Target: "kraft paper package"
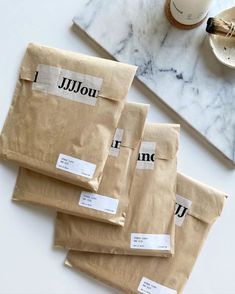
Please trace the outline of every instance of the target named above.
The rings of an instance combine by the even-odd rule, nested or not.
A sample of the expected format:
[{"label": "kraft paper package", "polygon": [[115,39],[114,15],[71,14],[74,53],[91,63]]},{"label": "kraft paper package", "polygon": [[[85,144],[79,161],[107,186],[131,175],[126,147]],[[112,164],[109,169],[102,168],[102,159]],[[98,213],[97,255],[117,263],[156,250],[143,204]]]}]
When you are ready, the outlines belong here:
[{"label": "kraft paper package", "polygon": [[174,212],[177,169],[177,159],[176,154],[178,149],[179,131],[179,125],[161,124],[146,124],[143,137],[140,148],[138,159],[130,193],[130,202],[125,225],[123,228],[104,223],[100,223],[79,218],[61,213],[57,214],[56,228],[55,233],[55,246],[63,247],[76,250],[114,254],[142,255],[155,256],[171,256],[174,252],[174,235],[175,231],[173,210]]},{"label": "kraft paper package", "polygon": [[188,279],[201,249],[211,227],[222,211],[226,195],[223,193],[181,174],[178,174],[175,213],[176,232],[175,241],[175,255],[170,258],[127,256],[114,255],[91,253],[85,253],[74,251],[70,251],[67,257],[66,264],[87,273],[95,278],[108,284],[115,288],[119,289],[126,293],[135,294],[133,293],[154,294],[158,293],[171,294],[181,293]]},{"label": "kraft paper package", "polygon": [[21,166],[52,177],[89,189],[97,191],[114,134],[123,108],[126,95],[136,72],[136,67],[109,60],[84,55],[34,44],[29,44],[20,69],[20,73],[11,107],[0,137],[0,157],[15,162]]},{"label": "kraft paper package", "polygon": [[135,169],[139,149],[139,145],[142,138],[147,112],[149,106],[144,104],[130,103],[126,103],[120,118],[105,167],[103,177],[97,193],[88,192],[81,188],[26,169],[21,168],[19,172],[13,196],[13,200],[33,203],[53,208],[74,215],[99,221],[103,221],[122,226],[124,225],[125,220],[129,203],[129,192]]}]

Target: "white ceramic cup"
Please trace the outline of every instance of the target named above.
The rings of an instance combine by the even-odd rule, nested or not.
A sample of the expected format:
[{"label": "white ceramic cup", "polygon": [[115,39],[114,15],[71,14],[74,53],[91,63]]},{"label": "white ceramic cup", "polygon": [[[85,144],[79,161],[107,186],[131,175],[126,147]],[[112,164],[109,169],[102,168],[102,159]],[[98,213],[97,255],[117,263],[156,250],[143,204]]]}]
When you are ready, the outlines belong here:
[{"label": "white ceramic cup", "polygon": [[213,0],[171,0],[170,5],[170,11],[175,20],[182,24],[187,25],[193,25],[198,23],[202,21],[206,16],[208,12],[209,8],[210,5]]}]

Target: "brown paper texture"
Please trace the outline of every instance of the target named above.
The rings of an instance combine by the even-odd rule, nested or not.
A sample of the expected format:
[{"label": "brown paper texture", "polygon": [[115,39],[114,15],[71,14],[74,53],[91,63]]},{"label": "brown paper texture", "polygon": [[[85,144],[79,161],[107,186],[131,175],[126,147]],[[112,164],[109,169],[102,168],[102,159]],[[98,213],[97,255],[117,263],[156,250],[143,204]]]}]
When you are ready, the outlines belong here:
[{"label": "brown paper texture", "polygon": [[13,101],[0,138],[0,158],[13,161],[26,168],[97,192],[114,133],[124,106],[124,101],[136,71],[136,67],[109,60],[84,55],[34,44],[29,44],[20,69],[20,74]]},{"label": "brown paper texture", "polygon": [[[170,258],[161,258],[124,256],[92,253],[85,253],[74,251],[70,251],[67,257],[66,264],[89,274],[95,278],[123,291],[125,293],[157,293],[152,291],[151,284],[156,285],[153,283],[167,287],[166,291],[161,293],[173,294],[174,293],[181,293],[188,279],[205,240],[212,225],[221,213],[224,205],[225,194],[181,174],[178,174],[177,191],[178,195],[191,201],[191,206],[185,214],[185,218],[181,226],[176,226],[175,247],[175,255]],[[137,291],[143,278],[151,281],[149,285],[150,289],[149,292],[141,291]],[[178,211],[182,216],[182,206],[179,212],[178,207],[177,203],[175,213]]]},{"label": "brown paper texture", "polygon": [[[110,152],[104,168],[104,174],[100,185],[97,194],[92,193],[91,197],[84,199],[86,206],[81,206],[84,194],[86,196],[84,189],[43,175],[23,168],[20,169],[17,180],[13,196],[13,200],[33,203],[53,208],[66,213],[99,221],[102,221],[118,225],[123,226],[126,218],[129,201],[129,195],[131,183],[134,173],[137,159],[140,141],[141,141],[148,109],[148,105],[133,103],[126,103],[118,124],[118,131],[122,133],[120,138],[114,138]],[[112,199],[116,199],[117,207],[116,214],[108,210],[112,204]],[[106,196],[104,201],[102,195]]]},{"label": "brown paper texture", "polygon": [[[138,160],[137,166],[131,188],[130,197],[130,203],[124,228],[115,227],[110,225],[82,219],[64,214],[58,212],[57,219],[55,237],[55,246],[65,247],[69,249],[96,252],[119,254],[162,256],[170,256],[174,251],[174,218],[173,214],[175,202],[176,180],[176,169],[177,163],[176,154],[178,149],[179,131],[179,125],[157,124],[147,124],[144,131],[143,139],[141,145],[147,142],[147,149],[151,144],[155,144],[154,150],[149,150],[150,155],[155,154],[155,158],[154,162],[149,162]],[[139,159],[143,159],[143,154],[140,147]],[[135,241],[142,241],[140,249],[139,243]],[[140,239],[139,234],[145,234]],[[168,242],[162,236],[169,238]],[[145,169],[138,169],[138,167],[145,167]],[[135,234],[134,241],[131,237]],[[146,169],[149,165],[150,169]],[[168,244],[168,246],[163,245]]]}]

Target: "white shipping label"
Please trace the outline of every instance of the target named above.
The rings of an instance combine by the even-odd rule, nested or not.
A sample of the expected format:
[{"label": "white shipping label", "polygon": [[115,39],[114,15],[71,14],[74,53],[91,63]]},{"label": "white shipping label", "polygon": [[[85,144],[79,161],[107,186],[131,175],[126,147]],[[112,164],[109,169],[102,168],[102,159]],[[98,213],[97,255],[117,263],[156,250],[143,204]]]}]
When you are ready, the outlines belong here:
[{"label": "white shipping label", "polygon": [[153,170],[154,168],[155,157],[156,147],[156,142],[151,142],[143,141],[141,144],[138,157],[136,168],[139,169],[149,170]]},{"label": "white shipping label", "polygon": [[138,291],[141,293],[146,294],[177,294],[177,291],[173,289],[169,288],[151,280],[145,277],[143,277],[138,287]]},{"label": "white shipping label", "polygon": [[113,137],[111,148],[110,147],[109,155],[113,156],[118,157],[120,149],[120,146],[122,141],[124,130],[119,128],[117,128],[115,132],[114,139]]},{"label": "white shipping label", "polygon": [[178,226],[182,226],[182,225],[184,221],[188,211],[190,208],[193,202],[179,195],[176,195],[175,213],[175,224]]},{"label": "white shipping label", "polygon": [[116,214],[117,209],[119,201],[120,200],[116,199],[106,196],[93,193],[84,191],[82,191],[80,196],[79,205],[85,207],[112,214]]},{"label": "white shipping label", "polygon": [[96,165],[92,163],[82,160],[69,156],[68,155],[60,154],[57,161],[56,168],[63,170],[67,172],[81,176],[89,179],[93,178],[94,173],[96,168]]},{"label": "white shipping label", "polygon": [[73,100],[90,105],[96,105],[97,97],[102,86],[103,79],[89,75],[76,72],[64,69],[57,67],[39,64],[37,68],[34,81],[32,85],[32,90],[41,91],[50,94]]},{"label": "white shipping label", "polygon": [[138,249],[157,250],[170,250],[170,235],[166,234],[147,234],[135,233],[131,233],[131,242],[130,247],[133,249]]}]

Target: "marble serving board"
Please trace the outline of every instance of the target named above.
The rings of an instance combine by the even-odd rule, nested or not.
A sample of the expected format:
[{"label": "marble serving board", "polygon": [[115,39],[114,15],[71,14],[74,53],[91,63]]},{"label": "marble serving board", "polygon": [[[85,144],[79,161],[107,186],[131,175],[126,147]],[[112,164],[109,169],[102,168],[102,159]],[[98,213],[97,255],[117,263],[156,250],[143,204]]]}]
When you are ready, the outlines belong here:
[{"label": "marble serving board", "polygon": [[[74,23],[88,34],[117,60],[139,66],[137,77],[141,81],[173,110],[185,121],[197,131],[229,160],[235,164],[235,70],[226,67],[218,62],[210,49],[208,37],[205,31],[205,23],[196,29],[188,31],[179,30],[171,26],[164,15],[164,0],[118,0],[114,1],[106,0],[79,0],[79,12],[74,18]],[[209,15],[214,16],[222,10],[235,5],[235,0],[225,0],[221,1],[215,0],[210,11]]]}]

